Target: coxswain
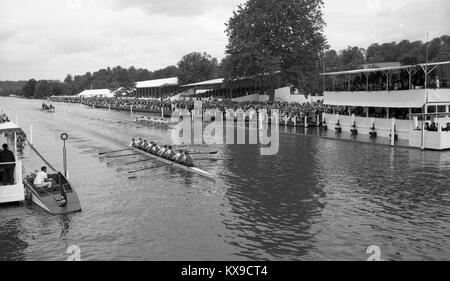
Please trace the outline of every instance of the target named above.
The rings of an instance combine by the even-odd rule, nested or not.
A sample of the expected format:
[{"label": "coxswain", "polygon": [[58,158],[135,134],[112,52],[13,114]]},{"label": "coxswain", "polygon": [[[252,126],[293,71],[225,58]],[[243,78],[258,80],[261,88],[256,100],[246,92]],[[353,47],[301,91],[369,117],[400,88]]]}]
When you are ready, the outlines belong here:
[{"label": "coxswain", "polygon": [[136,147],[136,142],[135,138],[132,138],[130,145],[130,147]]},{"label": "coxswain", "polygon": [[187,166],[188,167],[194,167],[194,165],[192,157],[187,150],[185,153],[185,157],[183,159],[183,165]]}]

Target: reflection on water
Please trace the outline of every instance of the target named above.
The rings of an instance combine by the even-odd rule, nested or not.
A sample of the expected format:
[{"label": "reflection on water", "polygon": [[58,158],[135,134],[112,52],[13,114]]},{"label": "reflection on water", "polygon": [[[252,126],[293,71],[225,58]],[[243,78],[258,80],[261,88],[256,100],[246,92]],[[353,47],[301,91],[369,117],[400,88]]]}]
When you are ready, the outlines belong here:
[{"label": "reflection on water", "polygon": [[[194,174],[171,167],[163,167],[130,175],[128,171],[159,164],[153,162],[124,165],[143,158],[139,156],[109,159],[97,153],[123,148],[132,136],[142,137],[161,143],[170,143],[170,131],[136,125],[129,113],[99,110],[77,105],[56,104],[57,112],[53,114],[41,113],[39,101],[0,99],[0,107],[12,113],[20,112],[19,119],[25,131],[33,124],[33,142],[50,162],[61,169],[61,142],[59,137],[62,132],[69,133],[68,149],[69,171],[82,203],[83,212],[67,216],[56,217],[49,215],[34,205],[0,208],[0,260],[65,260],[67,247],[74,244],[80,247],[83,260],[291,260],[367,260],[367,246],[376,245],[381,248],[383,260],[450,260],[450,213],[449,206],[450,152],[429,152],[369,144],[360,136],[361,143],[302,136],[306,131],[300,129],[281,129],[279,154],[272,156],[260,156],[258,146],[242,146],[196,147],[195,150],[219,150],[218,161],[199,161],[198,166],[217,175],[217,181],[213,182]],[[40,160],[25,147],[22,157],[28,171],[41,167]],[[323,134],[309,128],[307,134]],[[324,137],[334,135],[329,131]]]},{"label": "reflection on water", "polygon": [[25,260],[25,255],[23,250],[27,248],[28,244],[21,239],[21,235],[24,230],[23,230],[20,219],[14,219],[4,222],[0,220],[0,261],[16,261]]},{"label": "reflection on water", "polygon": [[[230,240],[235,240],[234,236],[240,237],[241,242],[236,241],[231,243],[240,243],[241,248],[238,254],[250,259],[298,259],[305,255],[313,246],[315,233],[311,230],[311,226],[324,207],[319,199],[325,195],[321,189],[317,188],[317,179],[313,177],[316,166],[314,156],[315,150],[305,151],[303,145],[297,142],[291,144],[290,148],[292,152],[281,159],[279,155],[265,158],[264,162],[257,154],[257,147],[250,153],[251,157],[241,157],[249,152],[248,147],[242,146],[233,147],[229,152],[232,160],[228,165],[230,176],[226,182],[230,186],[226,193],[232,209],[233,216],[224,219],[224,224],[233,231]],[[292,163],[295,165],[287,165],[282,163]]]}]

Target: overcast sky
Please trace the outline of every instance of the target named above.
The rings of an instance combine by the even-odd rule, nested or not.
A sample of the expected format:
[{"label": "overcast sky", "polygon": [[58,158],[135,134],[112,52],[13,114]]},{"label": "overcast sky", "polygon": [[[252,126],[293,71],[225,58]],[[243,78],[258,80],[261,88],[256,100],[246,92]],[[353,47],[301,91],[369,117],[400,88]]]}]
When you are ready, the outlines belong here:
[{"label": "overcast sky", "polygon": [[[176,63],[183,55],[193,51],[204,51],[222,59],[227,41],[224,23],[228,20],[236,6],[245,0],[47,0],[0,0],[0,80],[55,79],[64,79],[67,73],[82,74],[109,66],[138,67],[154,70]],[[411,40],[426,40],[426,33],[430,32],[430,38],[450,33],[450,0],[325,0],[325,19],[327,23],[325,32],[332,49],[342,49],[349,45],[367,48],[370,43],[378,42],[398,41],[405,38]]]}]

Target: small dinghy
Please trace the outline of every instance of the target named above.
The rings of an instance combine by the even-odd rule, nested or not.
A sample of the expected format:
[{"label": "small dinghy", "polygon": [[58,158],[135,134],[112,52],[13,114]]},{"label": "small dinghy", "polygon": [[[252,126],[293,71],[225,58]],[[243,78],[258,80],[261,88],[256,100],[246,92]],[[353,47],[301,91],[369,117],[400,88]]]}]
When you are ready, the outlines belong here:
[{"label": "small dinghy", "polygon": [[37,172],[34,172],[25,176],[23,181],[26,189],[26,198],[50,213],[56,215],[64,215],[79,212],[82,210],[78,196],[74,187],[63,174],[57,171],[37,150],[32,144],[28,142],[31,148],[47,165],[54,173],[52,174],[48,173],[48,179],[52,180],[55,185],[50,188],[40,188],[35,186],[34,182]]},{"label": "small dinghy", "polygon": [[27,190],[27,197],[40,207],[52,214],[57,215],[71,214],[72,213],[81,212],[81,206],[76,191],[64,176],[60,173],[56,174],[49,174],[48,178],[52,180],[57,184],[51,188],[38,188],[33,184],[35,175],[29,175],[25,178],[24,183]]}]

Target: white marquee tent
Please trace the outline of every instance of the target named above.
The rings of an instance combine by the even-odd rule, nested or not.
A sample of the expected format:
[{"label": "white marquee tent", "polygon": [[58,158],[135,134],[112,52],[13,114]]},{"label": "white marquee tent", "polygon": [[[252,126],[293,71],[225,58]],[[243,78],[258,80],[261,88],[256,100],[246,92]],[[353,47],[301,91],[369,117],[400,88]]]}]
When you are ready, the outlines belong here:
[{"label": "white marquee tent", "polygon": [[86,90],[77,95],[77,96],[86,98],[97,97],[107,97],[109,98],[114,97],[115,94],[108,89],[94,89],[92,90]]}]

